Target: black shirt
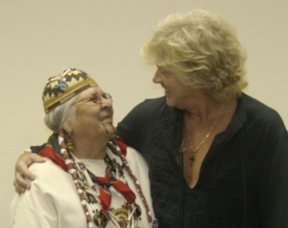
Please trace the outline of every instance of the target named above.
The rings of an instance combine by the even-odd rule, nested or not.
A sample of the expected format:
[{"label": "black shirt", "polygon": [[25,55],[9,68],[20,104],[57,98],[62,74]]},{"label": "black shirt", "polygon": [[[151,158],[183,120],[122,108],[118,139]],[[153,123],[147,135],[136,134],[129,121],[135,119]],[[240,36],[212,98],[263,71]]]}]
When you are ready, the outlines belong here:
[{"label": "black shirt", "polygon": [[182,138],[184,112],[166,105],[165,97],[147,100],[138,105],[118,124],[117,133],[130,146],[140,151],[146,160],[150,170],[150,177],[154,211],[160,222],[160,227],[167,228],[197,228],[268,227],[274,227],[283,228],[288,227],[288,140],[287,131],[280,117],[277,112],[247,95],[243,94],[237,101],[237,107],[231,122],[225,131],[216,136],[202,164],[198,183],[193,189],[189,188],[184,178],[181,166],[176,161],[176,156],[182,156],[179,152]]}]

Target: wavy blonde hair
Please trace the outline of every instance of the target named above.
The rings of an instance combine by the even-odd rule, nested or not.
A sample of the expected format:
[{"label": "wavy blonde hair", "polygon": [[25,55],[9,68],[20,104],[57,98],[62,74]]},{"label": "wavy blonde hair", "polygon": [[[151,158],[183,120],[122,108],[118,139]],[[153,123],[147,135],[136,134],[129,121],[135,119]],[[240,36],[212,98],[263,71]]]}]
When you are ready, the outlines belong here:
[{"label": "wavy blonde hair", "polygon": [[141,47],[141,55],[148,63],[155,64],[173,72],[179,79],[182,83],[196,89],[207,89],[217,101],[223,103],[228,102],[240,96],[243,90],[248,84],[244,77],[246,72],[244,65],[246,60],[246,51],[238,41],[236,33],[236,29],[221,17],[211,12],[200,10],[193,10],[183,15],[181,14],[174,14],[161,21],[150,39]]}]

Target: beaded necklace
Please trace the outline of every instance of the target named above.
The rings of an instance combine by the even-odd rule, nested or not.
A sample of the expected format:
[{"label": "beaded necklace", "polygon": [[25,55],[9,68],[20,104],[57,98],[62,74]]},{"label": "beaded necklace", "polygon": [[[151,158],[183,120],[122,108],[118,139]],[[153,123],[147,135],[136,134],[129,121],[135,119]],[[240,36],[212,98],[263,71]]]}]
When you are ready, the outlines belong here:
[{"label": "beaded necklace", "polygon": [[[60,147],[60,151],[67,167],[68,171],[72,177],[81,202],[81,204],[85,213],[87,222],[87,227],[89,228],[93,227],[93,222],[99,227],[106,227],[109,221],[112,221],[108,224],[114,224],[114,227],[137,227],[137,220],[141,220],[140,216],[141,212],[140,207],[134,202],[135,196],[129,187],[130,186],[124,184],[125,180],[123,173],[122,167],[126,169],[129,175],[132,179],[139,194],[145,208],[148,221],[152,222],[151,214],[147,202],[137,178],[133,174],[125,157],[122,153],[115,139],[109,141],[107,145],[107,154],[104,160],[107,165],[106,175],[109,181],[104,184],[102,191],[106,194],[104,198],[108,200],[100,200],[102,210],[96,212],[93,219],[89,211],[88,206],[90,202],[87,202],[87,195],[89,195],[89,189],[86,189],[89,184],[93,192],[102,192],[96,188],[95,183],[99,184],[100,179],[94,175],[86,168],[84,164],[75,157],[72,152],[73,148],[72,142],[68,140],[67,146],[64,139],[65,135],[64,131],[60,131],[58,135],[58,142]],[[122,186],[120,190],[126,200],[124,208],[129,214],[127,221],[119,221],[113,214],[108,212],[109,207],[109,189],[111,182],[111,180],[114,185],[114,181]],[[118,181],[118,179],[122,179],[124,181]],[[94,184],[88,183],[86,182],[94,182]],[[117,171],[117,175],[115,175],[115,171]],[[90,180],[86,178],[89,176]],[[92,203],[98,202],[96,200]]]}]

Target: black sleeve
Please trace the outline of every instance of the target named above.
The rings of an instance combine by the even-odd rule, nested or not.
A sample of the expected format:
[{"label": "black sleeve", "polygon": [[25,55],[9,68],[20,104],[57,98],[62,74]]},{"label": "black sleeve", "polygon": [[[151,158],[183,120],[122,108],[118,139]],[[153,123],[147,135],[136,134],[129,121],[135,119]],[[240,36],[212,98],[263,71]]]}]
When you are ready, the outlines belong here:
[{"label": "black sleeve", "polygon": [[261,227],[270,228],[281,228],[288,227],[288,138],[287,131],[281,119],[277,118],[277,121],[273,121],[274,123],[270,127],[266,139],[262,142],[265,146],[265,154],[263,154],[263,160],[261,180],[261,188],[259,198],[260,223],[262,223]]},{"label": "black sleeve", "polygon": [[47,143],[45,143],[41,145],[34,146],[30,146],[30,148],[33,153],[37,153],[38,154],[46,145],[47,144],[51,145],[55,151],[56,153],[60,154],[60,148],[58,144],[58,134],[56,133],[52,133],[49,137]]},{"label": "black sleeve", "polygon": [[139,118],[141,118],[142,109],[141,104],[143,103],[141,103],[135,107],[126,115],[122,121],[118,123],[117,130],[117,135],[121,137],[125,142],[128,145],[136,149],[137,150],[139,150],[138,143],[140,136],[140,131],[141,127],[139,124]]},{"label": "black sleeve", "polygon": [[33,153],[37,153],[37,154],[45,147],[46,143],[43,144],[39,146],[40,145],[34,146],[30,146],[30,148]]}]

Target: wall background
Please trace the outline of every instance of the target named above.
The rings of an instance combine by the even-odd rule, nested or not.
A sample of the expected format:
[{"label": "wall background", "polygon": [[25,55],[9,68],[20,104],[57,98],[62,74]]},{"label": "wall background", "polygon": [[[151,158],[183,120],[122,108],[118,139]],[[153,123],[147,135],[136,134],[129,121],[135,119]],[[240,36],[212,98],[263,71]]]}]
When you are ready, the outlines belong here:
[{"label": "wall background", "polygon": [[146,98],[157,97],[163,94],[162,89],[151,82],[155,68],[143,65],[139,58],[139,49],[144,41],[149,37],[159,21],[165,18],[169,14],[177,12],[185,12],[191,9],[199,8],[209,10],[221,15],[237,27],[240,41],[244,44],[248,52],[247,73],[249,86],[246,92],[275,109],[279,112],[287,126],[288,122],[288,106],[286,100],[288,96],[287,62],[288,58],[288,0],[195,0],[191,1],[185,0],[124,0],[120,1],[114,0],[61,0],[57,1],[15,0],[0,0],[0,64],[1,68],[0,81],[0,137],[1,147],[0,158],[1,164],[0,169],[1,177],[0,215],[1,227],[9,227],[9,205],[14,193],[13,181],[14,175],[14,164],[20,153],[31,145],[42,144],[50,132],[44,127],[41,95],[44,84],[48,77],[56,74],[69,67],[75,67],[85,70],[97,80],[101,87],[111,93],[114,97],[115,123],[119,122],[132,107]]}]

